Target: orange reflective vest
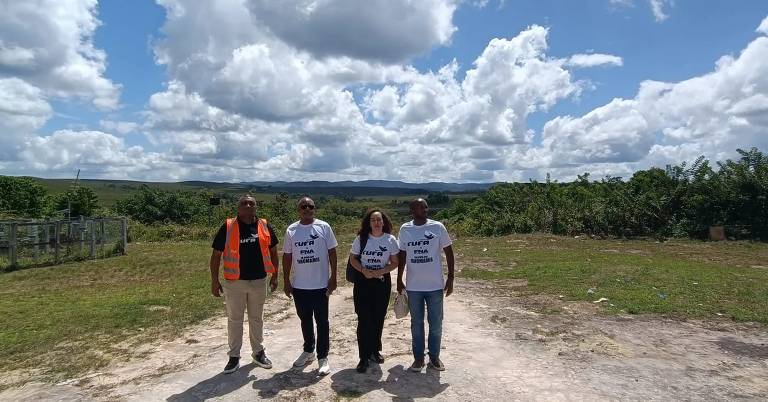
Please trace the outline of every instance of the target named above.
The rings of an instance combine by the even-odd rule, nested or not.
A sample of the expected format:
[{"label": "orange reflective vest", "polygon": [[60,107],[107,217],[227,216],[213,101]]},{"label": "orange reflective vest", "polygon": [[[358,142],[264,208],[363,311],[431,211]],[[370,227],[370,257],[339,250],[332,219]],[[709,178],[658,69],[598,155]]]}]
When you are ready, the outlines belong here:
[{"label": "orange reflective vest", "polygon": [[[229,218],[226,222],[226,230],[227,228],[226,241],[223,256],[224,278],[228,280],[238,280],[240,277],[240,239],[239,226],[237,222],[237,218]],[[267,221],[259,218],[257,230],[265,273],[275,273],[274,265],[271,260],[270,250],[271,236],[267,226]]]}]

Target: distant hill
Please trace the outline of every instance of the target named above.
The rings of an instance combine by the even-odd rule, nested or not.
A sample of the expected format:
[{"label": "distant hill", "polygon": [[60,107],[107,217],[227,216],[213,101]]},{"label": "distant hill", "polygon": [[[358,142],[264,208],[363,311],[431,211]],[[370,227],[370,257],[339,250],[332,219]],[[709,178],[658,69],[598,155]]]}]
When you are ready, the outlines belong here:
[{"label": "distant hill", "polygon": [[[435,192],[462,193],[469,194],[487,190],[494,183],[446,183],[438,182],[416,183],[407,183],[399,181],[376,180],[331,182],[325,181],[292,182],[280,181],[272,182],[262,181],[231,183],[196,181],[168,182],[148,182],[120,180],[81,179],[80,184],[91,188],[105,205],[112,205],[116,201],[139,189],[143,185],[166,190],[177,190],[192,191],[208,189],[218,193],[236,194],[251,191],[264,195],[285,192],[293,195],[306,194],[318,196],[381,197],[399,197],[425,195]],[[63,192],[72,185],[72,179],[51,179],[35,178],[52,194]]]},{"label": "distant hill", "polygon": [[402,189],[421,190],[431,192],[474,192],[487,190],[494,183],[448,183],[438,182],[416,183],[407,183],[399,181],[375,180],[365,180],[360,182],[350,181],[329,182],[325,181],[291,182],[278,181],[276,182],[248,182],[251,184],[262,187],[287,188],[324,188],[328,187],[335,188],[375,188]]}]

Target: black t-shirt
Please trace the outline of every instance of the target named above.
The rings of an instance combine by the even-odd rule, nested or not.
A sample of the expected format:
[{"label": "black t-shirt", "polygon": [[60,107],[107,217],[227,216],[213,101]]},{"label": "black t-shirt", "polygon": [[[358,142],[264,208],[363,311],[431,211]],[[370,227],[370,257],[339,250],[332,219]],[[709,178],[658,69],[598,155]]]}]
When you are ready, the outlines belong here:
[{"label": "black t-shirt", "polygon": [[[261,253],[258,235],[258,223],[248,224],[244,223],[238,219],[240,242],[240,280],[250,280],[261,279],[266,277],[263,260]],[[224,223],[217,233],[212,244],[212,248],[218,251],[224,251],[226,242],[226,223]],[[278,245],[278,239],[272,226],[268,222],[267,227],[270,234],[270,248]]]}]

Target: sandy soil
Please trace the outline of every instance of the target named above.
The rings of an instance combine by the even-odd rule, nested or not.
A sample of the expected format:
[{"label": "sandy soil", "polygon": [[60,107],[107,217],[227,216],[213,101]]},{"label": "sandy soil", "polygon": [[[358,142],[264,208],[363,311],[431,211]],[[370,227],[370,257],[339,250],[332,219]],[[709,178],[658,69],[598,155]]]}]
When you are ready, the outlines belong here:
[{"label": "sandy soil", "polygon": [[[442,358],[448,370],[413,373],[405,371],[411,361],[409,319],[396,320],[390,312],[384,329],[384,365],[373,365],[367,374],[356,373],[355,316],[353,312],[350,287],[341,288],[331,299],[331,375],[318,377],[316,362],[302,370],[290,368],[301,349],[301,333],[292,306],[283,296],[269,302],[265,326],[267,351],[275,366],[271,371],[256,367],[248,358],[243,358],[240,370],[230,376],[219,373],[226,361],[226,318],[216,318],[189,330],[187,335],[169,343],[148,345],[141,359],[116,364],[100,372],[54,385],[34,383],[0,393],[0,400],[77,400],[180,401],[269,399],[274,400],[412,400],[428,398],[456,401],[515,400],[765,400],[768,396],[768,334],[763,326],[722,322],[683,322],[648,316],[601,316],[592,303],[573,303],[554,298],[518,296],[517,288],[525,287],[525,282],[502,285],[486,282],[458,281],[455,294],[446,300]],[[247,341],[242,356],[250,356]],[[556,308],[561,314],[543,314]]]}]

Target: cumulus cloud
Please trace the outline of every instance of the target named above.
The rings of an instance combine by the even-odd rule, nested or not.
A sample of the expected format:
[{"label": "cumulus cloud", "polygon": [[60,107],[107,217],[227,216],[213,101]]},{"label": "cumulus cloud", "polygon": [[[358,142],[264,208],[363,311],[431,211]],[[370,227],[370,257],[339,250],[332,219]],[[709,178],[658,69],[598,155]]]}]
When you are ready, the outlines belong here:
[{"label": "cumulus cloud", "polygon": [[20,149],[24,144],[52,115],[52,108],[45,98],[41,90],[17,78],[0,78],[0,135],[3,145],[0,149],[0,160],[15,160]]},{"label": "cumulus cloud", "polygon": [[403,61],[426,52],[435,46],[447,44],[456,28],[451,21],[457,5],[454,0],[374,0],[363,3],[356,0],[327,0],[320,2],[309,0],[290,0],[282,1],[260,0],[248,0],[248,6],[254,19],[287,43],[320,57],[331,56],[346,56],[357,59],[391,63]]},{"label": "cumulus cloud", "polygon": [[103,76],[106,68],[106,54],[93,45],[93,34],[100,24],[96,14],[96,0],[34,0],[30,1],[4,1],[0,16],[0,77],[15,77],[39,88],[49,97],[74,98],[91,102],[99,110],[112,110],[118,108],[120,87]]},{"label": "cumulus cloud", "polygon": [[121,121],[105,120],[101,120],[99,123],[102,128],[108,131],[112,132],[116,132],[120,134],[127,134],[135,131],[139,128],[139,124],[135,122]]},{"label": "cumulus cloud", "polygon": [[543,148],[531,152],[551,161],[552,167],[561,164],[606,164],[603,168],[621,170],[690,160],[701,154],[718,161],[731,156],[736,148],[768,148],[768,137],[764,134],[768,128],[768,58],[768,37],[759,37],[752,41],[737,57],[725,56],[718,60],[713,72],[676,83],[644,81],[634,99],[617,99],[580,117],[560,116],[546,123],[543,130]]},{"label": "cumulus cloud", "polygon": [[[138,122],[125,121],[112,114],[99,122],[100,131],[60,130],[46,136],[39,131],[53,114],[51,99],[79,100],[115,99],[120,87],[107,81],[114,91],[112,98],[85,84],[80,91],[61,92],[73,83],[59,82],[52,71],[76,58],[53,58],[46,69],[35,43],[4,34],[0,46],[0,127],[5,147],[0,152],[2,172],[55,176],[85,166],[93,176],[150,180],[216,180],[220,181],[390,179],[417,181],[525,180],[551,174],[567,180],[580,173],[628,175],[635,169],[693,158],[701,154],[719,160],[737,147],[766,146],[768,122],[768,36],[759,36],[738,55],[720,58],[711,73],[678,82],[644,81],[633,98],[614,100],[583,115],[552,117],[538,133],[528,127],[532,114],[551,111],[555,105],[582,96],[590,86],[573,78],[572,69],[623,65],[622,57],[600,53],[548,56],[548,28],[532,26],[508,38],[493,38],[465,68],[456,59],[432,71],[421,71],[407,62],[410,58],[451,42],[456,1],[405,2],[401,8],[378,2],[352,22],[348,0],[271,2],[252,0],[220,0],[206,1],[158,0],[167,12],[162,38],[153,44],[156,61],[168,70],[164,89],[152,95]],[[98,24],[92,2],[82,2],[82,14],[72,14],[83,27],[61,48],[76,49],[82,59],[93,62],[90,71],[102,78],[106,58],[90,41]],[[122,135],[143,133],[150,143],[144,147],[129,146]],[[672,2],[659,2],[663,13]],[[411,13],[400,19],[397,13],[404,10]],[[413,34],[413,43],[400,43]],[[765,34],[765,20],[757,30]]]},{"label": "cumulus cloud", "polygon": [[761,23],[756,30],[756,32],[761,33],[765,35],[768,35],[768,16],[764,18]]},{"label": "cumulus cloud", "polygon": [[580,68],[584,68],[600,66],[623,66],[623,60],[621,57],[612,55],[597,53],[599,54],[576,54],[569,57],[565,64],[570,67]]}]

